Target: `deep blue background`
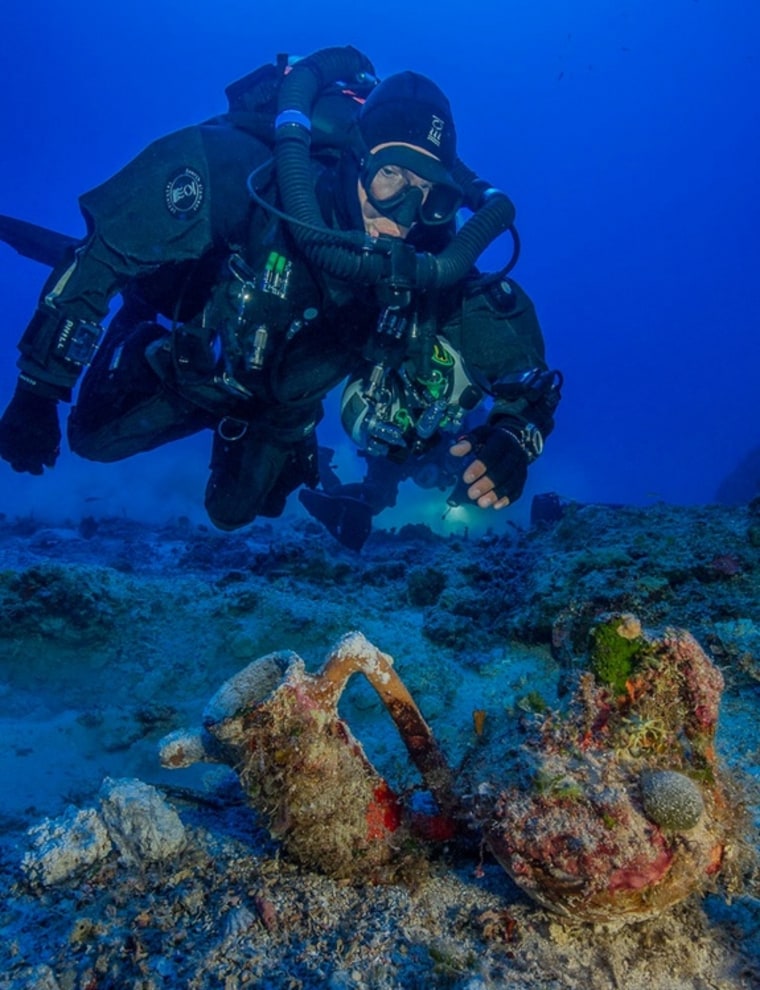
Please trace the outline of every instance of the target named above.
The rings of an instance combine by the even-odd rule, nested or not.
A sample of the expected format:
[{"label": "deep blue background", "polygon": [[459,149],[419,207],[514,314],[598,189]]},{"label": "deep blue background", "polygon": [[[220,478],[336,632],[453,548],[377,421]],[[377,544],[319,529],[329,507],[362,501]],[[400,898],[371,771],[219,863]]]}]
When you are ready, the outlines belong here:
[{"label": "deep blue background", "polygon": [[[113,7],[98,0],[6,0],[0,13],[1,106],[0,211],[79,235],[83,230],[76,196],[109,176],[155,137],[225,109],[224,86],[281,51],[300,54],[333,44],[353,44],[370,54],[381,76],[410,67],[432,76],[449,95],[457,120],[461,158],[509,194],[516,203],[524,251],[515,275],[536,300],[551,363],[563,369],[567,382],[555,432],[534,471],[524,503],[497,518],[521,518],[531,492],[552,489],[572,498],[643,503],[656,498],[683,504],[711,501],[718,483],[760,438],[757,408],[760,127],[760,5],[756,0],[543,0],[450,5],[290,0],[276,5],[232,0],[214,4],[139,0]],[[39,480],[18,475],[0,464],[1,512],[125,512],[162,520],[171,512],[185,511],[200,518],[209,436],[115,465],[94,467],[65,452],[54,472]],[[45,271],[0,245],[0,400],[12,391],[16,341],[33,309]],[[342,443],[339,426],[325,424],[322,438]],[[422,511],[419,493],[412,492],[405,513]],[[487,256],[500,264],[506,243]],[[346,450],[344,469],[360,471]],[[426,512],[440,516],[441,498]]]}]

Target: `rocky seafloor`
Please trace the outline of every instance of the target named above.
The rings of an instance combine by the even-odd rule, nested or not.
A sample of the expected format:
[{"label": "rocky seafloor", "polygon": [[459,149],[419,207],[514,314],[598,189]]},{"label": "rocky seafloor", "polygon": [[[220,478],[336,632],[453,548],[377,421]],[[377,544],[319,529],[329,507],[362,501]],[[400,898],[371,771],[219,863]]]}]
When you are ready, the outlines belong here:
[{"label": "rocky seafloor", "polygon": [[[171,772],[158,766],[158,739],[179,726],[198,725],[204,704],[220,684],[252,659],[276,650],[294,650],[316,669],[335,640],[355,628],[395,659],[395,664],[454,767],[479,743],[472,712],[489,724],[520,716],[537,698],[561,708],[590,618],[605,611],[634,612],[647,628],[688,628],[720,668],[726,681],[716,745],[727,772],[735,774],[755,828],[760,818],[760,500],[741,507],[564,505],[561,519],[522,530],[511,525],[479,537],[436,535],[420,524],[373,533],[360,555],[343,549],[317,525],[301,519],[257,526],[226,536],[181,519],[156,528],[112,517],[55,525],[28,518],[0,522],[0,676],[3,792],[0,851],[5,890],[0,916],[0,988],[276,988],[586,988],[746,990],[760,985],[760,883],[750,856],[740,876],[647,922],[610,928],[560,918],[529,900],[476,841],[438,848],[426,873],[407,886],[338,882],[289,862],[248,805],[231,771],[211,765]],[[105,842],[87,865],[43,882],[21,866],[34,841],[34,831],[105,806],[110,794],[150,784],[182,833],[169,854]],[[347,692],[340,709],[375,764],[396,788],[414,787],[416,776],[380,702],[359,678]]]}]

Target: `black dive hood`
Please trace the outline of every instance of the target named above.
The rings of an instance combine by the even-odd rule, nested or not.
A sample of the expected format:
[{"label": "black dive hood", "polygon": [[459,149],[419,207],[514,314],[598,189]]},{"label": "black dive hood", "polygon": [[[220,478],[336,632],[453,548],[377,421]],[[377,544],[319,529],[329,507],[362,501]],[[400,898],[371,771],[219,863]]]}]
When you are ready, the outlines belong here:
[{"label": "black dive hood", "polygon": [[464,193],[464,203],[473,213],[439,255],[416,251],[400,238],[371,238],[362,232],[332,230],[324,225],[314,188],[310,156],[312,111],[319,95],[330,85],[341,82],[350,86],[375,75],[374,67],[364,55],[351,46],[323,49],[296,62],[281,82],[275,126],[275,161],[281,200],[294,237],[308,259],[327,273],[339,279],[372,286],[384,285],[393,292],[438,289],[453,285],[467,275],[484,249],[494,240],[512,227],[516,210],[506,194],[490,187],[457,158],[451,174]]}]

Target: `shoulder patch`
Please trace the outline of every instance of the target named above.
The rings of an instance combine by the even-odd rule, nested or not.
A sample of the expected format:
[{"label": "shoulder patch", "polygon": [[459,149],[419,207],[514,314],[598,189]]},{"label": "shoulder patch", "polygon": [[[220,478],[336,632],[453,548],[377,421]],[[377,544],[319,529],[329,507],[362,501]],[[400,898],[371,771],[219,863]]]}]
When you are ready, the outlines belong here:
[{"label": "shoulder patch", "polygon": [[198,212],[203,202],[205,190],[201,176],[197,171],[189,167],[184,167],[170,175],[165,187],[165,201],[167,208],[171,214],[179,219],[186,219]]}]

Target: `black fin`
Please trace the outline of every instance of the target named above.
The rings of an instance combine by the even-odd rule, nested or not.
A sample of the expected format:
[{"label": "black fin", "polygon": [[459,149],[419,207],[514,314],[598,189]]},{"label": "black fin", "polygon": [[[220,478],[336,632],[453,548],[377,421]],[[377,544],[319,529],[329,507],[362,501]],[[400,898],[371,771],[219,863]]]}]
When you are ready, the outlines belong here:
[{"label": "black fin", "polygon": [[359,552],[370,534],[372,527],[372,513],[369,505],[356,498],[331,494],[315,490],[301,489],[298,494],[298,498],[309,514],[323,524],[330,533],[342,544],[352,550]]},{"label": "black fin", "polygon": [[79,243],[78,239],[32,223],[0,214],[0,239],[16,250],[20,255],[53,268],[61,261],[66,251]]}]

